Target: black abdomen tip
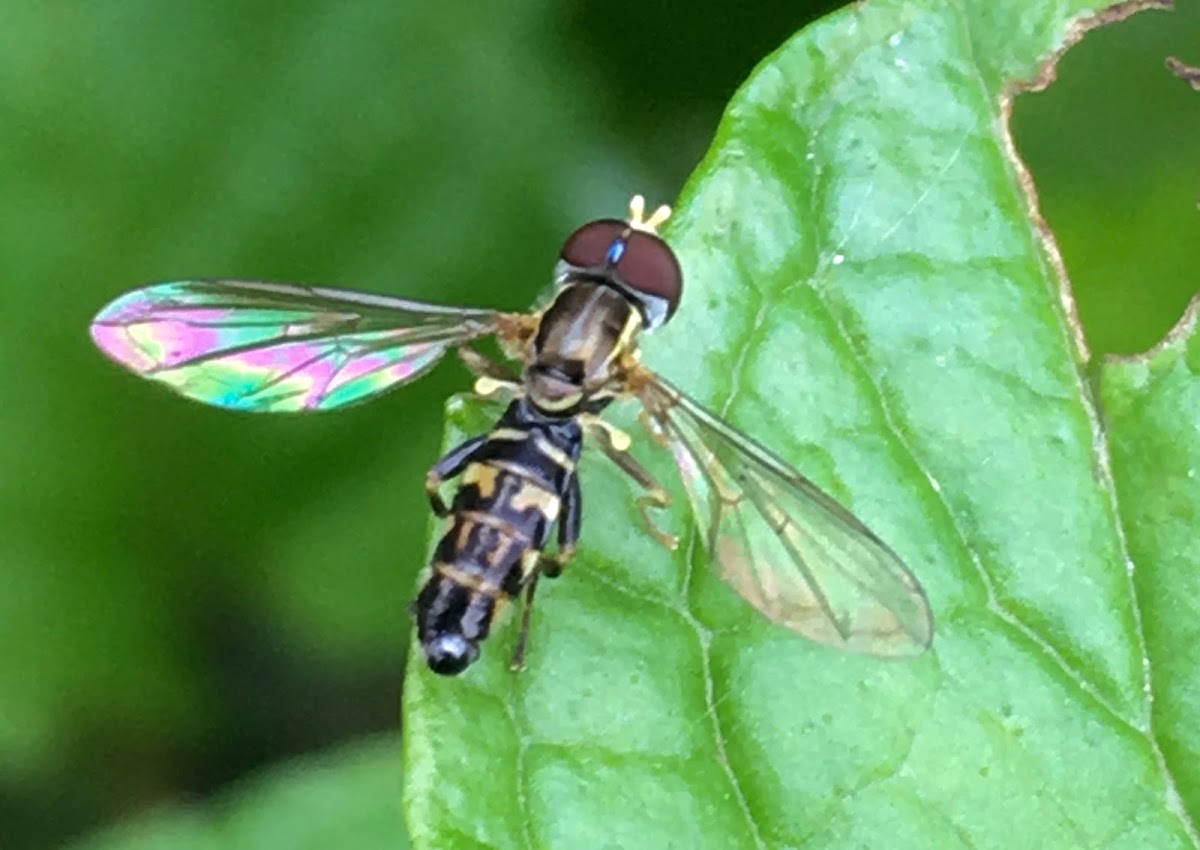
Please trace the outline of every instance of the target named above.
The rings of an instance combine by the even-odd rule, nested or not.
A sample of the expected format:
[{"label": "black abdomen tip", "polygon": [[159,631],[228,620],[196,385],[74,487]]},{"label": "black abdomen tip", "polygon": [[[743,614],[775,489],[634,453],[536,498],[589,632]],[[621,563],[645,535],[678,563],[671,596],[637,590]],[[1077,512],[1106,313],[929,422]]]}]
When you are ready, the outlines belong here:
[{"label": "black abdomen tip", "polygon": [[422,645],[430,669],[441,675],[457,675],[467,668],[479,655],[479,647],[460,634],[454,633],[444,633],[431,638]]}]

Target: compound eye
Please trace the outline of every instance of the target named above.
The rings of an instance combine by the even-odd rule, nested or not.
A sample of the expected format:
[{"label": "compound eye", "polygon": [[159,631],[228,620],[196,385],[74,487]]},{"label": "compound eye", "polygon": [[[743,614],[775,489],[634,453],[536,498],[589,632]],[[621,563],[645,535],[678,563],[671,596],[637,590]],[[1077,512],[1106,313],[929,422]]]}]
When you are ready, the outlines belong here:
[{"label": "compound eye", "polygon": [[680,300],[682,285],[682,270],[673,250],[660,238],[652,234],[635,230],[626,237],[624,249],[616,263],[616,269],[621,279],[638,292],[660,299],[667,304],[667,319],[673,314]]},{"label": "compound eye", "polygon": [[626,222],[614,219],[602,219],[586,223],[573,232],[564,243],[561,253],[562,260],[574,267],[588,269],[602,266],[611,261],[614,244],[620,242],[622,234],[630,227]]}]

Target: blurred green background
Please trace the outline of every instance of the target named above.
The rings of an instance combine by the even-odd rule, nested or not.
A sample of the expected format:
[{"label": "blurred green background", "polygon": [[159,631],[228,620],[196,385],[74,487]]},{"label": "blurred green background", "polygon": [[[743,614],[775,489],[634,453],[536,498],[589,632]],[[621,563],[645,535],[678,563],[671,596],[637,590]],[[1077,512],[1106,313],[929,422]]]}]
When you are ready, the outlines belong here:
[{"label": "blurred green background", "polygon": [[[442,401],[468,382],[457,364],[370,405],[327,416],[262,418],[204,409],[118,371],[92,349],[85,327],[101,304],[137,283],[192,275],[302,280],[438,300],[521,308],[545,282],[561,237],[586,217],[620,214],[631,191],[670,201],[706,148],[724,103],[753,66],[792,32],[836,4],[763,3],[750,15],[733,4],[574,3],[460,4],[433,11],[424,4],[117,0],[103,4],[6,3],[0,29],[0,287],[5,396],[0,425],[0,847],[47,847],[167,801],[202,799],[258,767],[397,725],[410,600],[428,521],[421,482],[439,446]],[[1044,213],[1060,240],[1090,343],[1096,353],[1138,351],[1161,337],[1196,289],[1200,254],[1200,96],[1164,70],[1167,54],[1200,64],[1200,3],[1170,14],[1151,12],[1091,35],[1067,56],[1052,89],[1017,101],[1016,138],[1038,184]]]}]

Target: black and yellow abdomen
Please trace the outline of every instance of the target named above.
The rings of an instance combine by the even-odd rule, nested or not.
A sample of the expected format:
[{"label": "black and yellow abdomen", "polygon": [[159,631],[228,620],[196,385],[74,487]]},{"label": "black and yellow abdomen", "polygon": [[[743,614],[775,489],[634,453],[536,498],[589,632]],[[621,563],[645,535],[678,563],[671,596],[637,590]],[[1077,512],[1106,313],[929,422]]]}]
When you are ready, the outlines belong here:
[{"label": "black and yellow abdomen", "polygon": [[494,616],[522,591],[535,569],[567,500],[577,527],[578,517],[578,486],[574,472],[582,442],[582,430],[575,421],[546,420],[531,412],[521,399],[507,410],[496,429],[447,455],[444,468],[434,467],[439,478],[462,473],[462,481],[450,509],[450,521],[434,552],[431,575],[415,602],[419,636],[431,669],[444,674],[457,674],[478,656],[479,642],[487,638]]}]

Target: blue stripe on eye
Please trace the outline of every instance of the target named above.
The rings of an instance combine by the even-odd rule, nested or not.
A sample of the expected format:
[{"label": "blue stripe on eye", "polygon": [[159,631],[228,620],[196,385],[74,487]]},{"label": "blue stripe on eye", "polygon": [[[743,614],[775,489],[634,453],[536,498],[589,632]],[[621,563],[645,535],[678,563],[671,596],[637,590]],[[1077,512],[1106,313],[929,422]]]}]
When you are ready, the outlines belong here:
[{"label": "blue stripe on eye", "polygon": [[623,240],[618,240],[613,242],[608,251],[606,257],[606,261],[610,264],[615,264],[619,262],[625,251],[627,243]]}]

